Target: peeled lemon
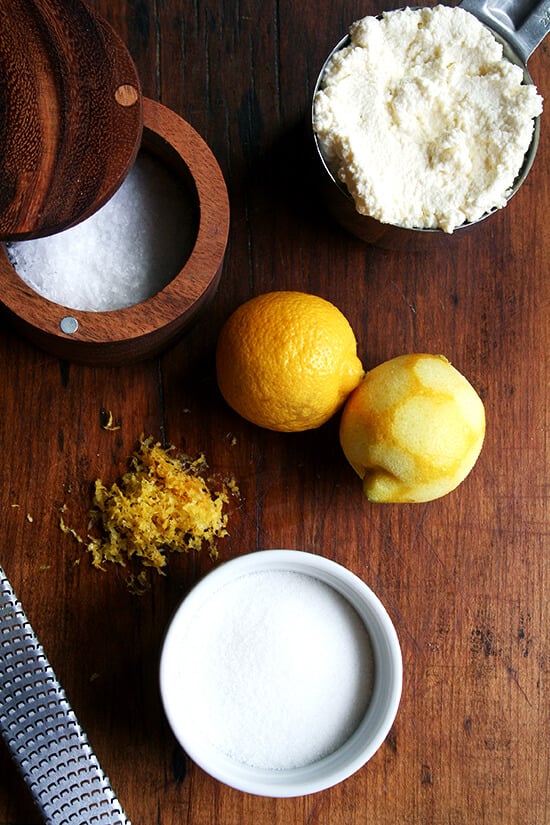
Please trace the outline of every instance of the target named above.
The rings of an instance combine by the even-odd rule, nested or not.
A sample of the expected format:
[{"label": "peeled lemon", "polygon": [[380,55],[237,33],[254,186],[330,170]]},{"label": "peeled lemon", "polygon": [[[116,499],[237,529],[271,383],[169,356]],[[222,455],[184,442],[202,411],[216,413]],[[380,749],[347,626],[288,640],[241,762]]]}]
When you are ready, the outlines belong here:
[{"label": "peeled lemon", "polygon": [[254,297],[237,308],[224,325],[217,341],[216,366],[218,386],[227,403],[243,417],[259,426],[278,431],[291,432],[317,428],[333,416],[362,378],[364,371],[357,354],[357,342],[351,326],[340,310],[330,302],[316,295],[295,291],[274,291]]},{"label": "peeled lemon", "polygon": [[369,500],[375,502],[424,502],[439,498],[454,490],[469,474],[477,460],[483,444],[486,426],[484,405],[476,391],[468,381],[444,356],[427,354],[407,354],[387,361],[369,371],[345,403],[340,424],[340,442],[347,459],[363,481],[363,490]]}]

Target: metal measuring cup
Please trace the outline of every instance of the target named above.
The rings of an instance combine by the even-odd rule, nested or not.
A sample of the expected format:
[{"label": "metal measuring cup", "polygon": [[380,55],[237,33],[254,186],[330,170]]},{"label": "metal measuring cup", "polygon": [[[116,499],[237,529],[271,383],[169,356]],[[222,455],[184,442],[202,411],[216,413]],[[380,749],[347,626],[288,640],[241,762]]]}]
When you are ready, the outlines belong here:
[{"label": "metal measuring cup", "polygon": [[[350,232],[368,243],[386,248],[420,249],[448,242],[450,237],[466,233],[500,209],[491,210],[475,221],[462,224],[450,235],[439,228],[410,228],[392,224],[385,224],[370,216],[361,214],[356,210],[353,199],[344,184],[337,179],[329,168],[318,141],[314,126],[314,103],[316,95],[321,86],[326,67],[335,53],[350,44],[350,37],[346,34],[331,52],[324,63],[315,84],[311,114],[314,142],[321,168],[321,193],[326,206],[339,223]],[[550,30],[550,0],[542,0],[535,4],[530,0],[462,0],[459,7],[472,14],[486,26],[503,46],[503,56],[523,69],[524,83],[534,85],[527,68],[528,59]],[[532,139],[521,168],[507,198],[508,203],[526,178],[534,161],[540,137],[540,117],[535,117]]]}]

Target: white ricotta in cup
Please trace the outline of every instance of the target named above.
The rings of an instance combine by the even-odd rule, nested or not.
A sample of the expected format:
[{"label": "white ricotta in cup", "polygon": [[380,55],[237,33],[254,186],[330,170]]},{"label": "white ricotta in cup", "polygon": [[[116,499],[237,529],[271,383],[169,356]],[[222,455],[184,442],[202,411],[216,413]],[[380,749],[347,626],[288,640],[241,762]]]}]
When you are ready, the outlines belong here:
[{"label": "white ricotta in cup", "polygon": [[397,10],[359,20],[350,27],[350,44],[336,52],[327,64],[314,103],[314,129],[323,155],[334,176],[344,183],[353,198],[358,212],[388,223],[410,228],[439,228],[449,233],[464,223],[476,221],[489,211],[504,206],[532,139],[534,120],[542,111],[542,99],[533,85],[524,83],[523,70],[503,56],[503,47],[478,19],[459,7],[438,6],[431,8]]}]

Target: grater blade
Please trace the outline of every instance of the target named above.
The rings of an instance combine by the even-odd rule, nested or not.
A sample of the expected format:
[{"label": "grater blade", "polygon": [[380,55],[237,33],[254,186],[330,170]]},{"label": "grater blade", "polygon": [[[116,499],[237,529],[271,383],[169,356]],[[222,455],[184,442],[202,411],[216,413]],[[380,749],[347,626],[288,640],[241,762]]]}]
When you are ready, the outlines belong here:
[{"label": "grater blade", "polygon": [[131,825],[128,820],[84,733],[48,660],[3,570],[0,565],[0,731],[33,796],[47,825],[89,825],[93,823],[108,825]]}]

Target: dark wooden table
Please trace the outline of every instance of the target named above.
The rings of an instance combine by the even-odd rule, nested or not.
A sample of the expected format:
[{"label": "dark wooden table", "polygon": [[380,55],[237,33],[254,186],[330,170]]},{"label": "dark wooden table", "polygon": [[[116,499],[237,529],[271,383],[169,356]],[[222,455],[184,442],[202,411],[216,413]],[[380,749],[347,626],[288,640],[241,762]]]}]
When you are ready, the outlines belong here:
[{"label": "dark wooden table", "polygon": [[[226,177],[231,201],[231,229],[220,289],[207,313],[177,344],[157,359],[126,367],[92,367],[63,362],[33,347],[4,322],[0,331],[1,561],[127,813],[135,825],[479,825],[542,825],[550,821],[549,768],[550,717],[549,312],[549,144],[546,114],[534,169],[509,206],[469,235],[451,239],[445,248],[410,254],[371,248],[341,231],[326,214],[310,184],[307,127],[313,85],[324,58],[355,18],[387,8],[382,2],[234,2],[230,0],[93,0],[90,5],[105,17],[130,47],[146,93],[185,117],[212,148]],[[172,557],[167,577],[154,577],[151,590],[139,598],[127,591],[122,570],[99,572],[58,524],[62,505],[72,525],[85,531],[92,483],[98,477],[109,483],[119,477],[142,431],[194,454],[204,451],[213,471],[236,476],[243,498],[229,518],[230,535],[220,546],[220,561],[259,549],[280,547],[310,550],[347,565],[376,591],[394,620],[404,652],[404,689],[399,713],[387,741],[364,768],[336,788],[304,798],[277,800],[246,795],[219,784],[183,758],[163,717],[157,685],[157,659],[166,622],[185,590],[215,564],[206,554]],[[473,382],[485,401],[488,423],[486,442],[476,469],[456,491],[439,501],[420,505],[369,506],[338,445],[337,418],[318,430],[289,436],[260,430],[234,415],[218,395],[213,366],[214,343],[224,318],[245,299],[271,289],[299,289],[319,294],[339,305],[355,328],[365,368],[407,351],[443,353]],[[0,750],[0,825],[33,825],[41,821],[3,746]],[[530,71],[541,92],[550,94],[548,43],[529,60]],[[111,411],[120,430],[104,430],[104,411]]]}]

